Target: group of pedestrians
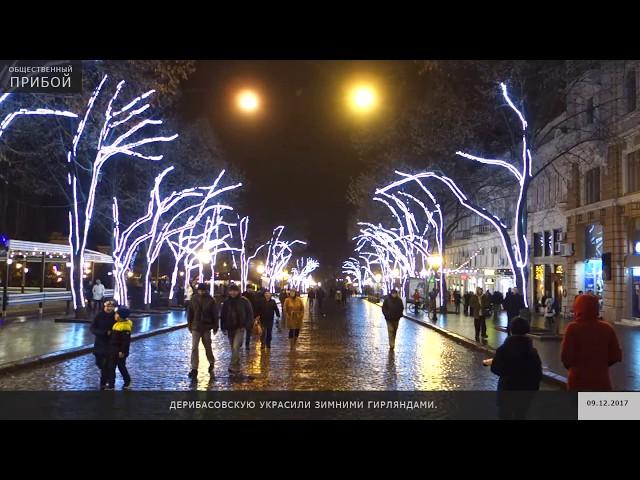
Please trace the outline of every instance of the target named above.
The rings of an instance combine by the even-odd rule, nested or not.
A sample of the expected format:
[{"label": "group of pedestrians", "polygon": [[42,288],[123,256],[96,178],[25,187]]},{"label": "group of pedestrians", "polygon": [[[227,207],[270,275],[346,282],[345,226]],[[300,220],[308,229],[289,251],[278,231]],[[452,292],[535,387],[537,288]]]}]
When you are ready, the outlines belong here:
[{"label": "group of pedestrians", "polygon": [[325,300],[326,294],[325,290],[320,286],[316,286],[314,287],[310,287],[307,292],[307,296],[309,303],[309,309],[310,313],[317,311],[325,316],[324,309]]},{"label": "group of pedestrians", "polygon": [[[191,336],[190,365],[189,377],[193,379],[197,377],[199,365],[199,348],[202,343],[209,364],[208,371],[211,376],[215,373],[215,358],[212,348],[212,337],[221,330],[228,338],[231,352],[231,357],[228,372],[235,375],[241,373],[241,357],[240,352],[244,342],[246,350],[250,350],[250,340],[255,328],[259,325],[262,333],[260,337],[261,349],[269,352],[271,348],[274,323],[279,327],[276,317],[280,320],[281,312],[271,293],[267,291],[257,292],[248,291],[241,295],[239,286],[232,284],[227,291],[227,295],[219,306],[206,284],[197,284],[194,292],[187,300],[187,326]],[[106,300],[102,309],[95,317],[91,325],[91,332],[95,335],[94,354],[100,373],[100,389],[105,390],[114,390],[117,368],[120,372],[124,382],[123,389],[130,389],[131,379],[126,366],[133,323],[129,318],[130,312],[128,308],[121,306],[116,308],[115,300]],[[286,319],[286,325],[291,349],[295,350],[302,325],[305,311],[304,303],[295,288],[284,292],[286,296],[282,297],[282,320]]]},{"label": "group of pedestrians", "polygon": [[[227,335],[231,351],[231,359],[228,371],[232,374],[239,374],[241,370],[241,360],[240,353],[243,343],[246,350],[250,350],[251,338],[255,329],[259,326],[261,331],[260,339],[261,349],[270,352],[274,325],[279,329],[278,320],[282,315],[271,293],[267,291],[256,292],[249,288],[241,296],[239,287],[233,283],[228,289],[227,295],[219,309],[205,284],[199,284],[195,295],[191,299],[187,311],[188,327],[192,335],[191,363],[190,378],[197,377],[199,362],[199,343],[203,344],[209,364],[208,372],[213,376],[215,369],[215,359],[212,349],[212,336],[220,330]],[[303,321],[304,313],[304,303],[295,288],[281,293],[281,304],[288,333],[291,348],[295,349]]]},{"label": "group of pedestrians", "polygon": [[[575,297],[574,307],[575,319],[567,326],[561,346],[560,358],[568,373],[567,389],[571,391],[611,391],[612,387],[608,371],[611,366],[622,361],[622,352],[614,328],[599,316],[599,300],[594,294],[581,294]],[[521,391],[538,391],[543,376],[541,359],[529,336],[530,324],[523,311],[525,304],[522,296],[515,287],[508,292],[503,301],[509,320],[509,334],[502,345],[498,347],[493,358],[485,360],[483,364],[491,367],[491,371],[499,377],[498,392]],[[405,307],[396,289],[384,298],[382,309],[387,325],[390,350],[394,350],[397,331]],[[477,342],[480,337],[486,338],[486,317],[491,305],[489,296],[479,288],[468,300],[469,310],[473,316]],[[502,418],[521,418],[529,405],[531,397],[519,397],[522,401],[511,401],[514,397],[498,396],[498,403]]]}]

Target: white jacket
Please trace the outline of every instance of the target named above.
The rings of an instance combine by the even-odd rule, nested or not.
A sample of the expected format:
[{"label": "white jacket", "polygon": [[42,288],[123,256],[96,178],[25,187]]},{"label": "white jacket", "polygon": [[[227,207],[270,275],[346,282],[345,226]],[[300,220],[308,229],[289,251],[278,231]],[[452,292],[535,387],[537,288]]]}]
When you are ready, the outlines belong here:
[{"label": "white jacket", "polygon": [[105,292],[105,288],[103,284],[96,284],[95,286],[94,284],[92,291],[94,300],[102,300],[104,296]]}]

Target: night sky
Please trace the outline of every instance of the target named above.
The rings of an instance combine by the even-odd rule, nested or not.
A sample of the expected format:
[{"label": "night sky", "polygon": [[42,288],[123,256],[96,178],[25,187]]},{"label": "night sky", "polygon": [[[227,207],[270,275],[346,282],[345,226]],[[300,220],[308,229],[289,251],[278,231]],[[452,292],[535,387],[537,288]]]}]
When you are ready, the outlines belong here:
[{"label": "night sky", "polygon": [[[183,86],[186,97],[185,107],[190,115],[207,115],[214,133],[227,159],[243,172],[247,184],[242,194],[245,212],[252,217],[249,235],[267,235],[272,227],[283,223],[292,234],[304,236],[309,243],[306,254],[316,257],[326,267],[339,267],[352,248],[347,235],[347,220],[350,208],[345,199],[346,189],[350,178],[363,168],[352,145],[351,136],[362,125],[348,111],[344,97],[345,85],[354,78],[380,70],[379,62],[281,61],[197,61],[197,72]],[[255,117],[239,113],[233,102],[235,93],[242,88],[256,89],[262,99],[261,111]]]}]

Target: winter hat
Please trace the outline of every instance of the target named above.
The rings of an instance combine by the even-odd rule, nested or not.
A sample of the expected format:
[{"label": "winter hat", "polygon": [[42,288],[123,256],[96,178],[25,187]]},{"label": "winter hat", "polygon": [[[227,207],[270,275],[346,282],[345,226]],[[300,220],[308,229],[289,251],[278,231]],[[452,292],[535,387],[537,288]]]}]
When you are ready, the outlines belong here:
[{"label": "winter hat", "polygon": [[208,288],[206,284],[205,283],[201,283],[197,285],[197,290],[208,290]]},{"label": "winter hat", "polygon": [[121,318],[126,319],[129,317],[130,313],[131,313],[129,309],[125,307],[119,307],[116,311]]},{"label": "winter hat", "polygon": [[230,291],[240,291],[240,289],[237,284],[231,284],[228,289]]},{"label": "winter hat", "polygon": [[511,322],[511,330],[512,334],[517,335],[524,335],[529,334],[530,330],[529,322],[523,318],[518,316],[514,318]]}]

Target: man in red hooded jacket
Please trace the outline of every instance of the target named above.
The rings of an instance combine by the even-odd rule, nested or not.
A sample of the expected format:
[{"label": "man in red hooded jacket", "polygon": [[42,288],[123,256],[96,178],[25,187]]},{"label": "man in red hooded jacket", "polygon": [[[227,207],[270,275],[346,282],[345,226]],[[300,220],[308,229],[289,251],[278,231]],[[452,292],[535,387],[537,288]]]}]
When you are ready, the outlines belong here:
[{"label": "man in red hooded jacket", "polygon": [[562,362],[569,372],[567,389],[575,391],[611,391],[612,389],[608,371],[609,367],[618,362],[622,362],[622,352],[614,328],[605,321],[598,320],[598,298],[589,294],[577,296],[574,305],[575,319],[567,326],[561,348],[561,358]]}]

